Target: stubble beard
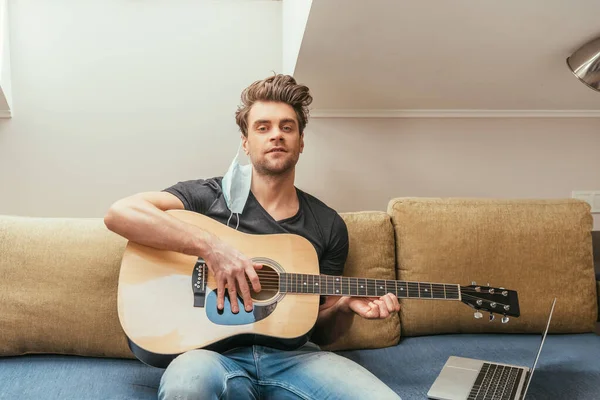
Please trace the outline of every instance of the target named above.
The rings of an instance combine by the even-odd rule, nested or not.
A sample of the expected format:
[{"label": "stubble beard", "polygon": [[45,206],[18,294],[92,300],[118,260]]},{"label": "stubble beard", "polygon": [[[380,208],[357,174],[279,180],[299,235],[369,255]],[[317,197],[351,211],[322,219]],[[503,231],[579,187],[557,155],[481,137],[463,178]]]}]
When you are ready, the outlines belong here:
[{"label": "stubble beard", "polygon": [[274,178],[284,176],[290,173],[294,168],[299,158],[299,154],[297,154],[293,157],[289,157],[282,163],[272,163],[264,159],[254,164],[254,168],[258,174],[271,178]]}]

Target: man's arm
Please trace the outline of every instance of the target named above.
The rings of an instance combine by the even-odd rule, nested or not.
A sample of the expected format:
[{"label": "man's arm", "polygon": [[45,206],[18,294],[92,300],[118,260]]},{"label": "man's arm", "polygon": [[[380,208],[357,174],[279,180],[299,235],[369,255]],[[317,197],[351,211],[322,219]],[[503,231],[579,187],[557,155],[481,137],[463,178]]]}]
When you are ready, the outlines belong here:
[{"label": "man's arm", "polygon": [[260,291],[260,284],[255,269],[262,266],[253,263],[239,252],[210,233],[196,226],[180,220],[164,211],[172,209],[184,209],[184,204],[175,195],[165,192],[144,192],[114,202],[103,219],[107,228],[133,242],[159,249],[173,251],[204,258],[217,281],[217,307],[223,310],[225,285],[230,293],[231,309],[236,314],[239,310],[236,293],[239,288],[247,311],[252,311],[252,301],[249,287],[246,280],[246,274],[251,282],[253,288],[256,292]]},{"label": "man's arm", "polygon": [[182,201],[172,194],[165,192],[145,192],[121,199],[111,206],[104,218],[104,222],[108,229],[134,242],[151,247],[199,256],[204,255],[208,252],[210,236],[206,231],[184,222],[163,211],[177,209],[185,209]]}]

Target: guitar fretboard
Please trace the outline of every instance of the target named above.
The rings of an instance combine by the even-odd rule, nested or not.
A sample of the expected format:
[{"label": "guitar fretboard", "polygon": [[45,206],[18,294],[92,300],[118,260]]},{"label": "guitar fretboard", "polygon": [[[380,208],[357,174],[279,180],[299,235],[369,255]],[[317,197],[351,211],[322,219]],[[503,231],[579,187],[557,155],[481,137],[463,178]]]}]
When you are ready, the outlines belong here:
[{"label": "guitar fretboard", "polygon": [[399,298],[410,298],[459,300],[460,286],[455,284],[449,284],[422,282],[416,282],[334,276],[288,273],[281,273],[279,279],[279,286],[280,292],[289,293],[300,293],[345,296],[370,297],[379,297],[392,292]]}]

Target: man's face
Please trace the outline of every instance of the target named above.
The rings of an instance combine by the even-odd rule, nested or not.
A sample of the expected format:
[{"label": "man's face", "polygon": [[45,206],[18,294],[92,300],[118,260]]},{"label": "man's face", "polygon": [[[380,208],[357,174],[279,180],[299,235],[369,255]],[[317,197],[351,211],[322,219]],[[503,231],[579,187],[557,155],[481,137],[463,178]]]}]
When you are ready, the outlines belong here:
[{"label": "man's face", "polygon": [[248,137],[242,137],[244,149],[249,156],[256,171],[261,175],[276,176],[285,174],[294,168],[304,147],[303,136],[299,132],[298,120],[294,109],[288,104],[277,102],[256,102],[252,107],[248,115]]}]

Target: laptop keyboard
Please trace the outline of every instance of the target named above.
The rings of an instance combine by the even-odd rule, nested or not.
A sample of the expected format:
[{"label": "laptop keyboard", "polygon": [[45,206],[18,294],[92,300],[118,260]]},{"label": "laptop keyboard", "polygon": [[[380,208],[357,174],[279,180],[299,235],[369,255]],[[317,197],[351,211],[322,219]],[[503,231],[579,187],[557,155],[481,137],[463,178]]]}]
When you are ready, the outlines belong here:
[{"label": "laptop keyboard", "polygon": [[511,367],[502,365],[487,363],[483,363],[481,370],[474,384],[467,400],[510,400],[515,399],[516,392],[523,370],[522,368]]}]

